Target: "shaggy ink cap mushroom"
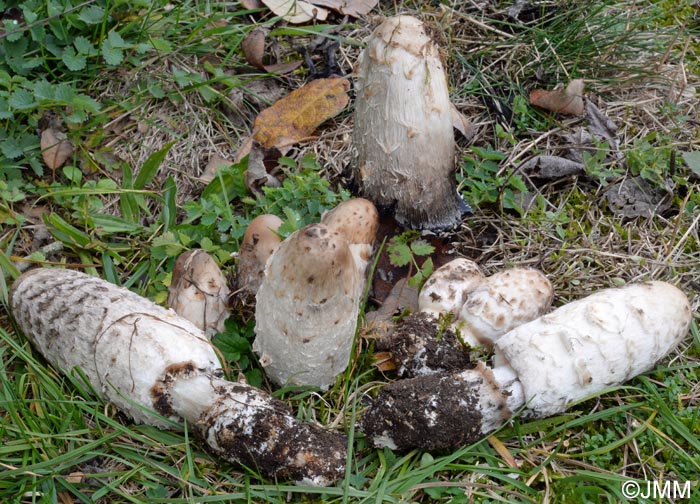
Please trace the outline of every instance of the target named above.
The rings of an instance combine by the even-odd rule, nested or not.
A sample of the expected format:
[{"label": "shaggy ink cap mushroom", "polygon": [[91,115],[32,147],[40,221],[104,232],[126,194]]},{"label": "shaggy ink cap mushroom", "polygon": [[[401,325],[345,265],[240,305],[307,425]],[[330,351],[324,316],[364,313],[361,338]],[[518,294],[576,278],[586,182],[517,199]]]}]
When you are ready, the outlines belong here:
[{"label": "shaggy ink cap mushroom", "polygon": [[572,403],[626,381],[651,369],[687,336],[692,318],[692,311],[687,297],[681,290],[666,282],[653,281],[599,291],[587,297],[567,304],[533,321],[515,328],[500,338],[495,345],[494,364],[499,367],[511,366],[520,381],[527,403],[526,416],[543,417],[562,412]]},{"label": "shaggy ink cap mushroom", "polygon": [[462,342],[471,346],[484,346],[491,347],[496,340],[515,327],[535,319],[550,309],[554,294],[551,282],[539,271],[528,268],[515,267],[500,271],[489,277],[475,290],[471,292],[460,310],[455,328]]},{"label": "shaggy ink cap mushroom", "polygon": [[212,257],[205,250],[193,250],[181,254],[176,260],[168,293],[167,304],[179,315],[189,320],[209,336],[222,331],[226,320],[230,314],[227,303],[230,292],[226,278]]},{"label": "shaggy ink cap mushroom", "polygon": [[479,267],[475,262],[465,258],[459,258],[451,261],[438,268],[432,273],[423,286],[419,295],[419,311],[437,316],[450,313],[457,319],[460,310],[472,292],[482,285],[485,279]]},{"label": "shaggy ink cap mushroom", "polygon": [[242,240],[238,256],[237,277],[237,289],[244,294],[255,296],[264,276],[264,269],[267,261],[272,255],[282,241],[277,231],[283,223],[282,219],[273,214],[264,214],[255,218],[250,222]]},{"label": "shaggy ink cap mushroom", "polygon": [[331,485],[345,474],[346,437],[313,424],[301,422],[292,415],[285,404],[263,391],[244,383],[232,383],[219,377],[220,364],[216,352],[201,330],[182,317],[126,289],[89,275],[72,270],[38,268],[24,274],[14,281],[10,294],[10,309],[22,332],[53,366],[68,374],[78,367],[95,392],[135,420],[161,428],[169,428],[184,420],[199,434],[213,452],[231,462],[253,468],[265,477],[291,480],[303,485]]},{"label": "shaggy ink cap mushroom", "polygon": [[355,198],[343,202],[339,204],[334,208],[324,213],[322,217],[321,222],[330,228],[343,234],[350,244],[366,244],[371,245],[374,243],[379,223],[379,218],[377,210],[372,202],[363,198]]},{"label": "shaggy ink cap mushroom", "polygon": [[455,227],[462,223],[462,217],[469,209],[457,192],[454,161],[455,145],[449,90],[438,48],[427,34],[424,24],[413,17],[402,15],[386,19],[371,35],[359,59],[356,70],[356,93],[353,136],[357,155],[353,176],[361,194],[382,209],[391,209],[398,223],[406,227],[436,231]]},{"label": "shaggy ink cap mushroom", "polygon": [[364,268],[359,269],[347,240],[343,234],[321,223],[309,225],[295,232],[282,242],[267,264],[263,281],[256,298],[256,338],[252,347],[260,356],[260,361],[271,380],[277,384],[308,385],[327,389],[347,366],[354,337],[359,309],[361,290],[358,285],[364,283]]}]

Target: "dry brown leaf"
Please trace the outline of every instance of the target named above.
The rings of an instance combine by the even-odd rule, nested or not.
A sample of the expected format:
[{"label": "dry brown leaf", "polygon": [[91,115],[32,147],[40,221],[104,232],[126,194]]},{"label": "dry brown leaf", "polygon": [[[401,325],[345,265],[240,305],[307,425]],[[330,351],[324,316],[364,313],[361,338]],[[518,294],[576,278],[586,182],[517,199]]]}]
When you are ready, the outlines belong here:
[{"label": "dry brown leaf", "polygon": [[275,14],[281,17],[289,23],[298,24],[314,20],[325,20],[328,14],[327,10],[309,3],[302,0],[262,0],[263,3]]},{"label": "dry brown leaf", "polygon": [[474,129],[472,124],[470,120],[463,114],[458,110],[454,104],[450,103],[453,125],[454,129],[457,129],[467,140],[471,139],[474,135]]},{"label": "dry brown leaf", "polygon": [[350,86],[349,79],[328,78],[314,80],[279,100],[270,107],[262,111],[255,120],[253,138],[264,147],[268,148],[275,147],[279,149],[295,144],[311,135],[320,124],[336,115],[345,108],[349,100],[347,92]]},{"label": "dry brown leaf", "polygon": [[223,167],[233,164],[233,162],[222,157],[215,153],[211,155],[205,168],[202,174],[199,178],[202,182],[208,183],[212,181],[216,175],[217,171]]},{"label": "dry brown leaf", "polygon": [[553,112],[563,113],[573,115],[583,115],[585,111],[584,106],[583,97],[584,81],[581,79],[576,79],[571,81],[565,89],[557,89],[550,91],[539,89],[533,90],[530,94],[530,102],[531,104]]},{"label": "dry brown leaf", "polygon": [[265,162],[267,151],[254,142],[249,153],[248,163],[247,168],[244,174],[245,183],[249,190],[254,194],[261,193],[261,186],[276,187],[282,186],[280,181],[276,178],[268,173]]},{"label": "dry brown leaf", "polygon": [[348,15],[354,17],[360,17],[369,13],[377,4],[379,0],[309,0],[312,4],[329,8],[344,15]]},{"label": "dry brown leaf", "polygon": [[54,171],[64,165],[67,160],[72,156],[74,150],[73,146],[64,133],[53,128],[49,127],[42,131],[40,141],[40,145],[44,162],[48,168]]},{"label": "dry brown leaf", "polygon": [[293,71],[297,68],[302,65],[303,61],[299,60],[272,64],[264,64],[266,43],[267,30],[263,28],[255,28],[245,36],[241,44],[243,54],[247,62],[254,67],[265,71],[271,73],[285,74]]},{"label": "dry brown leaf", "polygon": [[254,67],[260,69],[264,69],[263,59],[265,52],[266,29],[261,28],[255,28],[248,33],[241,42],[241,48],[244,56],[247,62]]},{"label": "dry brown leaf", "polygon": [[374,364],[377,368],[379,370],[383,372],[392,371],[396,371],[396,365],[392,358],[391,352],[377,352],[373,354],[374,360]]},{"label": "dry brown leaf", "polygon": [[240,162],[244,157],[250,153],[254,143],[253,137],[249,136],[244,139],[239,148],[234,156],[233,163],[236,164]]},{"label": "dry brown leaf", "polygon": [[263,4],[261,0],[240,0],[241,5],[245,8],[250,10],[254,9],[258,9],[263,7]]}]

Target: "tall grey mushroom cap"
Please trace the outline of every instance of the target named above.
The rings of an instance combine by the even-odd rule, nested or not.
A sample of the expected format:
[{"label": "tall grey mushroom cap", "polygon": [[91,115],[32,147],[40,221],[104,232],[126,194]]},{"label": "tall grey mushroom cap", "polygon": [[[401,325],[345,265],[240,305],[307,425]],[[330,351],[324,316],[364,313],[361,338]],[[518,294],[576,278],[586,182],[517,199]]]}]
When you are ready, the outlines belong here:
[{"label": "tall grey mushroom cap", "polygon": [[361,298],[358,284],[364,282],[364,271],[358,271],[348,242],[343,234],[319,223],[307,226],[290,235],[279,247],[267,263],[264,280],[256,296],[256,338],[252,347],[260,356],[260,361],[268,377],[277,384],[311,385],[326,389],[347,366],[355,333]]},{"label": "tall grey mushroom cap", "polygon": [[423,23],[413,17],[401,15],[386,20],[374,31],[360,57],[356,72],[356,93],[353,140],[357,153],[354,177],[361,194],[382,208],[393,208],[397,222],[403,226],[418,229],[436,230],[452,228],[460,224],[466,205],[457,193],[454,162],[455,146],[448,86],[438,48],[427,34]]}]

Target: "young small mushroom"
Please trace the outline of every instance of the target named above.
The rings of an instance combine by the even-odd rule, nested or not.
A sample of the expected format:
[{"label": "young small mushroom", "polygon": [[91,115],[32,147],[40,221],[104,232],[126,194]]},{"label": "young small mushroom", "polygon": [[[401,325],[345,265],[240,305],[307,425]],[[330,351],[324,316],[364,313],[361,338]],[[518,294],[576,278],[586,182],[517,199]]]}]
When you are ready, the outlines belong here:
[{"label": "young small mushroom", "polygon": [[438,48],[427,33],[424,24],[413,17],[402,15],[386,19],[373,33],[361,55],[356,70],[356,93],[353,140],[358,155],[353,175],[361,194],[381,208],[392,208],[399,225],[418,229],[438,230],[455,227],[461,223],[463,215],[468,208],[457,192],[454,165],[455,146],[451,107],[447,83]]},{"label": "young small mushroom", "polygon": [[[550,308],[553,296],[553,289],[548,279],[541,273],[533,269],[516,267],[499,272],[489,277],[484,277],[476,264],[469,260],[461,258],[452,261],[437,269],[426,282],[420,293],[419,304],[422,330],[418,331],[413,328],[419,318],[410,316],[402,320],[394,332],[388,345],[383,345],[391,354],[398,376],[409,377],[456,370],[459,362],[465,363],[461,369],[466,369],[471,362],[471,348],[484,346],[488,351],[499,337],[515,327],[538,317]],[[447,321],[440,319],[441,314],[458,318],[448,327],[442,327]]]},{"label": "young small mushroom", "polygon": [[552,312],[511,330],[496,341],[493,369],[482,363],[475,368],[457,373],[444,372],[397,381],[383,388],[363,415],[362,428],[375,445],[401,449],[417,448],[436,449],[452,448],[474,442],[501,425],[517,410],[524,407],[523,416],[542,417],[565,411],[572,403],[620,384],[652,368],[684,339],[689,330],[692,314],[688,299],[679,289],[665,282],[648,282],[601,291],[563,306]]},{"label": "young small mushroom", "polygon": [[339,204],[334,208],[324,213],[320,221],[331,229],[339,232],[344,235],[349,244],[362,244],[373,245],[379,225],[379,218],[377,209],[371,201],[363,198],[355,198],[343,202]]},{"label": "young small mushroom", "polygon": [[324,215],[321,223],[309,225],[295,232],[282,242],[267,264],[263,281],[256,298],[256,338],[252,347],[259,355],[268,377],[277,384],[308,385],[327,389],[348,365],[357,325],[359,310],[366,282],[366,272],[378,223],[376,210],[369,200],[356,199],[344,202]]},{"label": "young small mushroom", "polygon": [[476,263],[466,258],[457,258],[436,269],[425,282],[419,294],[419,310],[424,313],[428,313],[437,317],[441,314],[452,314],[455,319],[459,316],[460,311],[470,295],[485,282],[485,277]]},{"label": "young small mushroom", "polygon": [[134,293],[92,276],[66,269],[34,269],[20,276],[14,283],[10,292],[10,310],[23,333],[51,364],[66,373],[72,373],[77,366],[96,392],[136,421],[162,428],[172,428],[172,421],[187,421],[215,453],[232,462],[253,468],[268,477],[291,480],[304,485],[330,485],[343,475],[346,458],[346,441],[344,436],[298,420],[291,415],[286,405],[269,394],[243,383],[233,383],[219,377],[220,364],[214,349],[203,332],[188,320]]},{"label": "young small mushroom", "polygon": [[539,271],[528,268],[514,267],[496,273],[488,277],[475,291],[471,292],[460,310],[456,328],[461,341],[470,346],[485,346],[490,348],[499,337],[518,326],[535,319],[550,309],[553,298],[553,288],[551,282]]},{"label": "young small mushroom", "polygon": [[230,292],[225,277],[212,257],[206,252],[202,250],[193,250],[181,254],[176,261],[169,290],[167,303],[179,315],[191,321],[200,329],[210,336],[224,330],[224,323],[230,314],[227,303]]},{"label": "young small mushroom", "polygon": [[254,297],[262,282],[266,263],[283,240],[276,232],[284,222],[274,214],[263,214],[253,219],[249,224],[240,246],[238,257],[236,288],[240,295]]}]

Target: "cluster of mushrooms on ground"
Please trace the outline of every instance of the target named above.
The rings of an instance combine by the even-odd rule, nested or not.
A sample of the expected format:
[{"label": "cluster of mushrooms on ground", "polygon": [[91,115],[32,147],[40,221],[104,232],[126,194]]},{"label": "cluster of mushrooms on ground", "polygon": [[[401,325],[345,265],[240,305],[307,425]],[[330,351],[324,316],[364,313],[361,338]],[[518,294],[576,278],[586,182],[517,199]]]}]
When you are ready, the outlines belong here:
[{"label": "cluster of mushrooms on ground", "polygon": [[[377,448],[445,450],[470,443],[502,426],[514,415],[541,417],[564,411],[570,404],[648,371],[688,335],[692,314],[686,294],[666,282],[648,282],[604,290],[552,310],[553,286],[540,271],[516,267],[485,276],[475,262],[460,257],[435,270],[417,296],[415,310],[377,335],[375,347],[390,353],[399,379],[383,386],[360,415],[359,428]],[[356,337],[378,225],[378,209],[390,209],[401,226],[424,230],[446,230],[461,224],[466,206],[457,193],[454,172],[454,140],[447,84],[437,49],[418,20],[404,15],[384,20],[371,37],[356,69],[355,142],[358,153],[354,173],[360,196],[342,203],[315,222],[282,239],[275,233],[283,221],[270,214],[252,220],[239,252],[236,292],[255,301],[256,337],[253,347],[270,381],[278,385],[311,386],[327,390],[347,368]],[[209,338],[223,327],[231,289],[211,257],[202,251],[190,251],[177,259],[167,309],[107,282],[69,269],[33,269],[16,280],[11,291],[11,311],[22,331],[52,364],[67,372],[79,365],[93,389],[137,421],[165,428],[187,420],[216,455],[235,463],[258,469],[263,475],[310,485],[330,485],[345,475],[348,440],[342,434],[295,418],[284,404],[265,391],[223,378],[219,357]],[[489,362],[471,360],[469,348],[484,347],[494,355]]]}]

